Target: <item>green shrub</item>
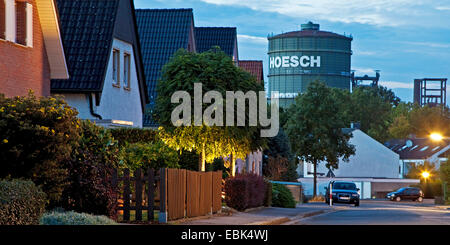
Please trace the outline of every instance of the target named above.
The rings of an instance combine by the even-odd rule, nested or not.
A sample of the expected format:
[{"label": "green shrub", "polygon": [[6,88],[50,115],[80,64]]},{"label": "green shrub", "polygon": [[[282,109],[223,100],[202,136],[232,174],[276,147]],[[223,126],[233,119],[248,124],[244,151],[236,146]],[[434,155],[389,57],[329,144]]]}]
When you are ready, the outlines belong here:
[{"label": "green shrub", "polygon": [[71,211],[67,212],[54,212],[46,213],[41,217],[40,222],[41,225],[113,225],[118,224],[112,220],[105,216],[97,216],[84,213],[78,213]]},{"label": "green shrub", "polygon": [[281,184],[273,183],[272,186],[273,186],[272,199],[272,206],[277,207],[290,208],[294,208],[296,207],[296,203],[291,192],[290,191],[287,187]]},{"label": "green shrub", "polygon": [[79,119],[77,119],[77,111],[68,106],[61,98],[46,97],[36,98],[31,91],[28,96],[17,96],[13,98],[7,98],[0,93],[0,178],[10,177],[13,178],[23,178],[30,179],[44,191],[52,202],[60,199],[62,191],[66,185],[67,172],[60,163],[69,158],[73,148],[76,144],[79,138]]},{"label": "green shrub", "polygon": [[178,152],[170,148],[161,141],[156,141],[156,142],[128,144],[122,148],[122,154],[124,165],[131,170],[134,171],[139,168],[152,168],[156,169],[161,168],[179,168],[178,162],[179,158]]},{"label": "green shrub", "polygon": [[151,129],[129,128],[115,128],[113,129],[108,129],[111,133],[115,140],[117,140],[120,146],[126,145],[127,143],[131,144],[138,143],[147,143],[154,142],[159,140],[158,136],[157,131]]},{"label": "green shrub", "polygon": [[67,210],[71,210],[99,215],[106,215],[115,219],[117,212],[117,194],[116,189],[112,186],[111,179],[114,169],[118,167],[119,161],[119,147],[109,131],[89,121],[83,121],[81,124],[81,138],[77,145],[79,145],[72,153],[72,158],[63,164],[68,171],[68,180],[70,184],[65,189],[62,196],[62,200],[59,205]]},{"label": "green shrub", "polygon": [[39,223],[39,219],[45,210],[45,204],[47,203],[46,194],[30,180],[0,180],[0,225],[31,225]]}]

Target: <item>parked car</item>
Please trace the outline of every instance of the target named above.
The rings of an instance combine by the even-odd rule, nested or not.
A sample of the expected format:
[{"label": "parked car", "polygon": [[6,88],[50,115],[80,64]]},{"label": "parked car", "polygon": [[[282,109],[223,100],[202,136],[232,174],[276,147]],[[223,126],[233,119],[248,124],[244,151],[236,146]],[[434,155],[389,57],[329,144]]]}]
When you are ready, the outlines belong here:
[{"label": "parked car", "polygon": [[423,200],[424,195],[421,189],[420,188],[412,187],[405,187],[397,190],[393,192],[388,193],[386,197],[392,201],[394,201],[394,200],[398,202],[402,200],[412,200],[422,202]]},{"label": "parked car", "polygon": [[351,182],[337,181],[330,181],[326,188],[325,201],[328,205],[330,202],[330,188],[329,188],[331,185],[332,203],[341,203],[354,204],[355,206],[359,206],[360,201],[359,188],[357,188],[355,183]]}]

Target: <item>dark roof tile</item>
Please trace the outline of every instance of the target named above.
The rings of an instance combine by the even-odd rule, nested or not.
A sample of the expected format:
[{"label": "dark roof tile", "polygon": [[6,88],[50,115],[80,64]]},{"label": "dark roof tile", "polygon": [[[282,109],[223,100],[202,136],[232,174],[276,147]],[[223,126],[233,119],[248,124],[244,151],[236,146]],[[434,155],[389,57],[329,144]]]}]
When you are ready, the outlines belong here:
[{"label": "dark roof tile", "polygon": [[[150,109],[153,108],[157,94],[156,93],[157,80],[161,77],[161,69],[169,60],[177,50],[181,48],[188,49],[189,38],[189,34],[193,25],[193,9],[136,9],[136,15],[137,23],[145,74],[150,102],[146,107]],[[158,125],[153,121],[148,113],[144,117],[144,126],[151,127]]]},{"label": "dark roof tile", "polygon": [[50,88],[54,91],[69,91],[73,90],[82,91],[101,91],[108,61],[110,52],[109,52],[112,41],[115,21],[119,0],[57,0],[58,11],[60,19],[60,26],[64,49],[65,54],[69,71],[69,79],[65,80],[52,80]]},{"label": "dark roof tile", "polygon": [[195,27],[196,46],[199,53],[204,52],[209,50],[215,46],[219,46],[221,50],[231,57],[233,57],[237,38],[237,34],[236,27]]}]

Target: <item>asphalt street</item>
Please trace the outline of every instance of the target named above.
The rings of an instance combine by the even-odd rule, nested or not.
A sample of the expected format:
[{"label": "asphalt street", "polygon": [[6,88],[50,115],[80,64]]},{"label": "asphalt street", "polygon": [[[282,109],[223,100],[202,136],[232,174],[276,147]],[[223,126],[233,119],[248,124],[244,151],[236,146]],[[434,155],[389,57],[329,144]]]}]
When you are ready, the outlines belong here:
[{"label": "asphalt street", "polygon": [[290,223],[294,225],[450,225],[450,210],[444,208],[440,208],[427,202],[419,203],[411,201],[399,202],[400,203],[380,200],[375,201],[371,200],[362,200],[360,207],[354,207],[353,205],[335,204],[333,208],[328,207],[325,203],[321,204],[314,204],[315,206],[322,205],[326,212],[323,214],[301,219],[295,222]]}]

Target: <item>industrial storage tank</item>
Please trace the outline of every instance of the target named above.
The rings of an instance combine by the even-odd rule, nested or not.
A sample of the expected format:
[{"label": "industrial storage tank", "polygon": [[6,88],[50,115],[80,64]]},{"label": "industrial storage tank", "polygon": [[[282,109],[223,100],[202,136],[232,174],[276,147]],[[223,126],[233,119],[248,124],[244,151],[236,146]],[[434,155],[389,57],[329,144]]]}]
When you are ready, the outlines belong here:
[{"label": "industrial storage tank", "polygon": [[319,24],[309,23],[301,25],[301,30],[290,32],[268,37],[269,43],[269,54],[268,96],[275,96],[274,91],[278,91],[279,102],[281,107],[287,107],[293,103],[296,95],[305,91],[309,83],[315,80],[319,80],[325,82],[328,86],[350,90],[351,81],[350,83],[351,55],[352,55],[351,46],[352,37],[348,36],[320,30]]}]

